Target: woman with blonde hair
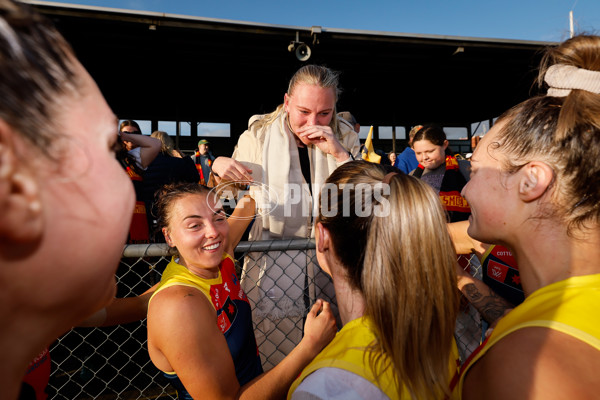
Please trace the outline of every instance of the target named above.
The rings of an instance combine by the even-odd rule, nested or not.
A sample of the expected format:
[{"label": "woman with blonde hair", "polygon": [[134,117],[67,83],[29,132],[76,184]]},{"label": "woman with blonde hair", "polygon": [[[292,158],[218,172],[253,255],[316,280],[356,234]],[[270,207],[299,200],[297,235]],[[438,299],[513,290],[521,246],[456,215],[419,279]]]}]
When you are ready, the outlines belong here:
[{"label": "woman with blonde hair", "polygon": [[[336,115],[336,104],[339,94],[339,74],[326,67],[315,65],[306,65],[299,69],[291,79],[282,103],[272,114],[256,115],[250,119],[248,128],[240,137],[232,158],[217,157],[211,167],[218,181],[255,181],[249,192],[257,201],[259,215],[253,225],[249,234],[249,241],[283,239],[307,239],[313,236],[313,204],[318,196],[319,188],[338,166],[353,159],[359,152],[358,135],[347,122]],[[302,323],[306,294],[310,298],[333,295],[333,289],[329,281],[312,262],[312,251],[288,250],[249,254],[245,262],[242,284],[256,310],[255,319],[259,347],[269,366],[277,364],[302,337]],[[263,188],[268,188],[270,202],[263,200]]]},{"label": "woman with blonde hair", "polygon": [[342,166],[332,173],[322,191],[316,229],[317,258],[322,269],[332,277],[343,326],[334,339],[304,371],[291,387],[287,397],[294,399],[356,398],[356,394],[368,399],[441,399],[451,395],[451,381],[457,378],[458,355],[453,335],[458,306],[458,294],[456,284],[454,248],[447,232],[444,212],[436,194],[428,185],[393,168],[356,160]]},{"label": "woman with blonde hair", "polygon": [[161,150],[160,148],[161,153],[165,154],[172,157],[182,158],[182,155],[179,150],[175,149],[175,144],[173,140],[169,134],[163,131],[155,131],[149,136],[159,139],[161,142]]},{"label": "woman with blonde hair", "polygon": [[504,245],[511,249],[518,264],[525,301],[501,319],[484,346],[466,366],[460,382],[463,399],[522,399],[597,398],[600,387],[597,372],[600,368],[600,184],[600,36],[577,36],[548,51],[541,69],[540,78],[548,88],[547,95],[537,96],[516,106],[503,115],[478,145],[472,157],[472,178],[462,191],[472,208],[468,233],[477,240]]}]

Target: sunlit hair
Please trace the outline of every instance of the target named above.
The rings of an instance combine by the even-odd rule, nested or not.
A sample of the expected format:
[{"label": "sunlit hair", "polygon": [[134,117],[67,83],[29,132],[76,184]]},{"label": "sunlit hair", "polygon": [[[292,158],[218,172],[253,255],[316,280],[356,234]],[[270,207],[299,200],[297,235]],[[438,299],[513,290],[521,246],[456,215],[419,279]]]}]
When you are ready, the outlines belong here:
[{"label": "sunlit hair", "polygon": [[[506,123],[499,132],[498,141],[491,144],[489,151],[498,150],[493,155],[502,161],[506,170],[511,174],[532,160],[542,161],[552,167],[555,176],[551,188],[551,201],[541,208],[539,218],[555,217],[567,224],[570,234],[575,229],[599,225],[600,220],[600,95],[574,88],[566,97],[538,96],[521,103],[504,114],[499,120]],[[548,67],[555,64],[563,64],[594,71],[600,71],[600,37],[586,35],[575,37],[547,51],[540,72],[541,82]]]},{"label": "sunlit hair", "polygon": [[[449,393],[448,367],[458,306],[455,267],[456,259],[454,247],[447,232],[445,214],[437,195],[428,185],[391,167],[360,161],[354,161],[345,164],[334,171],[326,181],[337,186],[338,192],[324,191],[321,205],[330,204],[338,212],[331,217],[321,208],[317,219],[330,231],[335,254],[347,272],[349,283],[363,294],[366,304],[365,314],[373,319],[376,330],[377,341],[371,344],[368,353],[369,363],[378,377],[383,371],[376,368],[379,363],[394,369],[398,387],[405,385],[414,399],[442,398]],[[347,184],[366,184],[374,188],[380,184],[389,171],[399,172],[390,178],[389,194],[378,198],[389,202],[389,213],[382,213],[379,217],[374,211],[359,217],[354,206],[362,195],[362,205],[370,200],[373,207],[384,204],[375,196],[362,190],[349,189]],[[343,202],[347,202],[348,217],[343,215]]]},{"label": "sunlit hair", "polygon": [[120,123],[119,130],[121,132],[123,128],[127,126],[131,126],[137,129],[137,132],[129,132],[132,133],[137,133],[142,134],[142,131],[139,125],[136,121],[132,120],[124,120]]},{"label": "sunlit hair", "polygon": [[423,126],[421,125],[415,125],[410,131],[408,136],[409,142],[410,143],[412,144],[414,140],[416,133],[422,129],[423,129]]},{"label": "sunlit hair", "polygon": [[149,136],[159,139],[161,142],[161,152],[166,155],[176,157],[175,144],[173,140],[166,132],[162,131],[155,131]]},{"label": "sunlit hair", "polygon": [[[289,83],[287,92],[288,96],[293,95],[297,86],[302,83],[317,86],[321,88],[332,88],[335,98],[334,107],[331,120],[329,124],[335,134],[340,137],[339,127],[337,117],[337,110],[336,106],[341,90],[339,87],[339,73],[323,66],[313,65],[307,65],[302,67],[294,74]],[[270,124],[278,118],[280,114],[284,112],[284,107],[281,103],[274,112],[268,114],[258,122],[258,128]]]},{"label": "sunlit hair", "polygon": [[75,95],[81,84],[75,73],[75,61],[72,50],[66,41],[47,19],[32,11],[30,7],[13,1],[0,1],[0,119],[4,121],[49,157],[58,156],[48,150],[48,147],[59,134],[62,128],[55,125],[55,115],[64,103],[60,101],[65,95]]},{"label": "sunlit hair", "polygon": [[216,194],[207,187],[196,183],[173,183],[164,186],[156,193],[155,197],[156,199],[157,221],[159,229],[168,228],[171,217],[171,213],[173,205],[177,200],[189,195],[197,195],[216,196]]},{"label": "sunlit hair", "polygon": [[446,135],[442,128],[436,125],[430,125],[425,125],[420,129],[416,130],[415,135],[414,133],[413,143],[423,140],[428,140],[433,144],[437,146],[442,146],[446,139]]}]

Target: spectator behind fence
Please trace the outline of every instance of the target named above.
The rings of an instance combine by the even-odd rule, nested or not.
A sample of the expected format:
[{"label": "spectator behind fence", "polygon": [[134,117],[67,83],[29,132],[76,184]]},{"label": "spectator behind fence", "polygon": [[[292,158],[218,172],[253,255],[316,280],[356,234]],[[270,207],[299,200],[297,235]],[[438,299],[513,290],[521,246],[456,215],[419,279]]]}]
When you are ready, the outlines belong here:
[{"label": "spectator behind fence", "polygon": [[395,164],[397,157],[396,153],[392,151],[388,153],[388,158],[390,162],[390,165],[394,166],[393,165]]},{"label": "spectator behind fence", "polygon": [[135,199],[130,181],[115,158],[114,148],[118,138],[116,127],[117,119],[103,98],[96,84],[75,57],[71,48],[49,21],[37,14],[24,4],[7,0],[0,0],[0,134],[0,277],[2,290],[0,306],[0,347],[2,355],[0,366],[0,391],[2,399],[16,399],[28,365],[42,349],[89,314],[105,306],[115,295],[115,274],[122,252]]},{"label": "spectator behind fence", "polygon": [[201,139],[198,143],[198,148],[193,156],[191,157],[194,162],[200,177],[199,183],[207,186],[211,187],[215,186],[214,179],[211,174],[211,168],[215,158],[212,154],[209,148],[209,143],[206,139]]},{"label": "spectator behind fence", "polygon": [[424,127],[421,125],[417,125],[410,130],[408,140],[408,144],[406,148],[397,156],[396,160],[393,165],[408,175],[412,171],[418,167],[419,163],[417,160],[414,150],[412,148],[414,138],[416,134],[419,130]]},{"label": "spectator behind fence", "polygon": [[465,220],[469,217],[470,211],[469,206],[460,193],[468,178],[468,171],[469,161],[459,160],[450,153],[446,136],[441,127],[434,125],[427,125],[417,131],[413,140],[413,146],[419,165],[410,174],[423,180],[438,192],[443,205],[448,214],[450,222]]},{"label": "spectator behind fence", "polygon": [[153,242],[164,242],[162,235],[156,224],[155,193],[166,184],[181,182],[199,182],[199,174],[191,158],[187,157],[182,158],[177,156],[172,139],[166,132],[156,131],[150,135],[161,141],[161,151],[144,172],[142,184],[142,194],[147,212],[148,225],[150,229],[150,237]]},{"label": "spectator behind fence", "polygon": [[343,326],[334,339],[303,372],[291,387],[288,398],[297,399],[363,398],[368,399],[441,399],[450,397],[450,382],[458,377],[458,354],[453,334],[458,307],[456,284],[454,248],[445,227],[445,214],[436,195],[428,185],[393,168],[356,160],[339,167],[327,180],[328,187],[322,192],[321,207],[316,226],[316,242],[319,265],[332,277]]},{"label": "spectator behind fence", "polygon": [[319,300],[308,314],[305,327],[306,333],[299,345],[276,367],[264,375],[253,331],[250,303],[240,286],[231,255],[239,238],[231,239],[223,209],[216,194],[205,187],[197,184],[178,184],[164,187],[157,204],[159,223],[169,246],[177,248],[178,253],[164,271],[161,283],[151,298],[148,310],[148,351],[155,366],[163,372],[177,390],[179,399],[198,398],[283,398],[293,380],[308,363],[335,336],[335,321],[328,304]]},{"label": "spectator behind fence", "polygon": [[466,367],[461,378],[462,396],[466,399],[524,399],[597,398],[600,388],[598,373],[600,367],[600,217],[600,36],[577,36],[555,47],[549,48],[543,60],[539,79],[548,86],[547,94],[524,101],[501,116],[491,130],[481,140],[472,156],[472,178],[462,191],[473,209],[468,234],[482,242],[503,244],[510,248],[518,262],[525,301],[501,319],[483,347]]},{"label": "spectator behind fence", "polygon": [[[258,215],[250,231],[249,240],[307,238],[313,237],[313,200],[327,177],[338,166],[358,155],[359,145],[358,136],[350,125],[336,115],[336,103],[338,96],[338,74],[326,67],[308,65],[299,69],[291,79],[283,104],[270,114],[252,116],[248,130],[241,135],[232,158],[218,157],[213,164],[213,170],[225,181],[253,180],[268,187],[271,202],[265,203],[262,198],[261,185],[252,185],[250,192],[257,199]],[[283,252],[250,253],[245,261],[242,284],[254,308],[257,339],[266,363],[275,366],[302,338],[302,320],[307,308],[306,297],[335,296],[329,280],[312,262],[313,251],[288,250]]]},{"label": "spectator behind fence", "polygon": [[160,152],[166,155],[173,157],[179,158],[183,158],[182,154],[179,150],[175,148],[175,144],[173,140],[170,135],[166,132],[162,131],[155,131],[149,136],[159,139],[161,142],[161,147]]},{"label": "spectator behind fence", "polygon": [[360,133],[360,125],[355,118],[350,112],[346,111],[342,111],[337,114],[338,116],[339,117],[349,122],[353,129],[356,133]]},{"label": "spectator behind fence", "polygon": [[156,157],[160,151],[161,144],[158,139],[143,135],[137,122],[130,120],[123,120],[119,127],[120,137],[124,146],[117,153],[117,157],[129,176],[133,184],[136,195],[136,201],[130,225],[130,231],[127,243],[131,244],[140,243],[150,243],[150,225],[148,221],[148,217],[149,211],[144,200],[143,187],[144,173],[148,166]]},{"label": "spectator behind fence", "polygon": [[155,158],[161,150],[161,143],[155,138],[148,137],[143,135],[138,123],[132,120],[123,120],[118,128],[128,153],[132,155],[138,166],[143,172]]}]

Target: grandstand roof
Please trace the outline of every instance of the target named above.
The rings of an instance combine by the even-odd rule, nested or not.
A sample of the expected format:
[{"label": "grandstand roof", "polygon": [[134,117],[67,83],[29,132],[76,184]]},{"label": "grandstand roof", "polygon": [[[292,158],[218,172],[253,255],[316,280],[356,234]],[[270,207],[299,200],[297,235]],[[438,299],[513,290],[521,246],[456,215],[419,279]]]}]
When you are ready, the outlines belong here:
[{"label": "grandstand roof", "polygon": [[411,34],[313,27],[286,26],[167,14],[33,1],[25,1],[52,19],[73,47],[79,58],[96,80],[112,108],[120,118],[230,122],[232,131],[242,133],[250,115],[272,111],[282,101],[290,76],[303,64],[287,46],[297,38],[310,46],[312,51],[309,63],[323,64],[342,72],[341,85],[344,90],[337,109],[351,111],[362,125],[410,125],[432,122],[458,126],[493,118],[530,95],[542,49],[555,43],[544,42]]}]

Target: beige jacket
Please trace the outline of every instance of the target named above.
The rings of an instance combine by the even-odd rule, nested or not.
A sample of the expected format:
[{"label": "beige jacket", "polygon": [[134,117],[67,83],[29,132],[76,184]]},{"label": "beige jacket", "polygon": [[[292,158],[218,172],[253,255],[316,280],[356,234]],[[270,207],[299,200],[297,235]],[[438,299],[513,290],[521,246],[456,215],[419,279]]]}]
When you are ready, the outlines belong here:
[{"label": "beige jacket", "polygon": [[[312,218],[314,214],[313,198],[302,174],[296,142],[286,123],[287,114],[282,111],[273,123],[258,128],[258,122],[265,115],[255,115],[249,121],[249,127],[240,137],[233,155],[234,159],[241,162],[252,170],[253,179],[265,185],[269,192],[258,193],[259,186],[253,186],[250,191],[256,202],[259,214],[250,234],[250,240],[256,240],[274,238],[307,238],[312,236]],[[339,166],[352,159],[350,155],[345,162],[337,163],[334,157],[324,153],[315,146],[309,146],[308,151],[311,168],[312,188],[316,205],[320,188],[331,173]],[[339,128],[338,139],[344,148],[350,152],[355,158],[359,158],[360,145],[358,135],[346,121],[338,118]],[[265,236],[263,230],[270,233]]]}]

